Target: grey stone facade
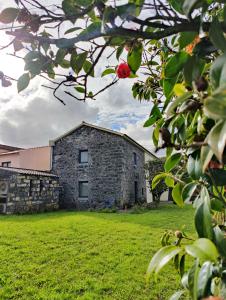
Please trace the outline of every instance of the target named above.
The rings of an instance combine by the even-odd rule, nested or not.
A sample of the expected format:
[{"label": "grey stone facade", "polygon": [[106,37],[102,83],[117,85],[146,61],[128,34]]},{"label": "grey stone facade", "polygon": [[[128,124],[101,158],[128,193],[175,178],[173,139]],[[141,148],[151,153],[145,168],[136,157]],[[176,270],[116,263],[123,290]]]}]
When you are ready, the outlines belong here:
[{"label": "grey stone facade", "polygon": [[0,213],[10,214],[17,213],[28,213],[50,211],[59,209],[59,181],[57,176],[45,174],[44,172],[40,172],[7,168],[0,168]]},{"label": "grey stone facade", "polygon": [[[60,198],[60,205],[62,208],[89,209],[98,209],[116,207],[121,208],[126,206],[128,207],[133,205],[137,202],[144,202],[146,197],[145,171],[144,168],[144,150],[124,136],[89,126],[84,125],[54,141],[53,145],[52,162],[52,172],[59,176],[60,182],[62,186],[62,194]],[[79,186],[82,182],[88,182],[88,193],[87,197],[79,197]],[[79,152],[82,150],[88,150],[88,163],[79,163]],[[136,165],[134,162],[136,155]]]}]

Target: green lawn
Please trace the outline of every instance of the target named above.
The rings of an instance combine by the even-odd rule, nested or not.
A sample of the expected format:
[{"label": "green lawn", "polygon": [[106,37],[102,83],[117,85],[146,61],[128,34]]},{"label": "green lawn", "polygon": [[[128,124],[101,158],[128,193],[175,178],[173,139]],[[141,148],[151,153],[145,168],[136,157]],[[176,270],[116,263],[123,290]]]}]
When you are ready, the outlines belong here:
[{"label": "green lawn", "polygon": [[151,257],[160,246],[160,237],[165,229],[179,229],[184,223],[188,231],[193,231],[192,218],[193,211],[191,207],[180,209],[173,205],[141,214],[76,212],[60,212],[35,215],[15,216],[0,216],[0,299],[49,299],[89,299],[96,300],[101,299],[124,300],[167,299],[177,287],[176,279],[178,276],[172,266],[168,266],[165,272],[161,274],[157,283],[145,284],[145,273]]}]

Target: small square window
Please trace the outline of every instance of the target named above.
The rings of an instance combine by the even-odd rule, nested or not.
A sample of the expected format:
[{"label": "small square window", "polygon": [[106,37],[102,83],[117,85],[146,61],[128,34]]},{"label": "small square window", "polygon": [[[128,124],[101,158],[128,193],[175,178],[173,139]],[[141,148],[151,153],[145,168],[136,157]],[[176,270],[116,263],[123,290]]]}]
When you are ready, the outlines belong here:
[{"label": "small square window", "polygon": [[80,181],[79,184],[79,197],[84,198],[88,198],[88,181]]},{"label": "small square window", "polygon": [[79,153],[79,163],[88,163],[88,150],[80,150]]},{"label": "small square window", "polygon": [[11,161],[6,161],[8,162],[2,162],[1,166],[4,167],[10,167],[11,165]]},{"label": "small square window", "polygon": [[134,165],[137,165],[137,155],[134,151],[133,155],[133,159]]}]

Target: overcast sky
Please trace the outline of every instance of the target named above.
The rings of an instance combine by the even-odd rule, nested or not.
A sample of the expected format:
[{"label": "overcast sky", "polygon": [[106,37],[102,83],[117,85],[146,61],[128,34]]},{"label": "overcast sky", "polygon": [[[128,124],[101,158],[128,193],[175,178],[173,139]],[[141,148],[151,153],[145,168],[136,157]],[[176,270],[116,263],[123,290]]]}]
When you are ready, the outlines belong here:
[{"label": "overcast sky", "polygon": [[[83,121],[126,133],[145,147],[151,150],[153,149],[151,138],[151,129],[143,128],[143,123],[147,119],[150,112],[150,103],[144,102],[141,103],[133,98],[131,91],[132,79],[121,79],[119,83],[98,96],[96,101],[88,100],[84,103],[80,103],[65,97],[66,106],[64,106],[55,99],[50,90],[41,87],[42,79],[37,78],[33,80],[28,89],[18,95],[15,84],[9,88],[2,88],[0,85],[0,143],[23,147],[40,146],[48,144],[49,140],[55,138],[74,127]],[[23,72],[23,62],[8,55],[7,54],[8,50],[0,53],[0,70],[13,77],[18,78]],[[14,0],[6,0],[0,2],[0,10],[8,5],[14,7]],[[0,46],[7,42],[7,37],[3,31],[0,31]],[[99,77],[92,83],[93,87],[102,85],[103,79]],[[45,0],[45,4],[51,0]],[[103,62],[103,68],[102,72],[105,67]]]}]

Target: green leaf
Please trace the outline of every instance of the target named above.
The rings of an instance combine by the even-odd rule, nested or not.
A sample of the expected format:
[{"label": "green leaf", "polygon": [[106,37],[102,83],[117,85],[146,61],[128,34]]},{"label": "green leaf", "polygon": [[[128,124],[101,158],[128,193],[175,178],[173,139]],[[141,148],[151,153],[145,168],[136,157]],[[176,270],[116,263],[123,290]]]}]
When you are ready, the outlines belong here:
[{"label": "green leaf", "polygon": [[226,257],[226,239],[220,228],[217,225],[214,229],[214,239],[215,243],[217,246],[219,252],[225,259]]},{"label": "green leaf", "polygon": [[64,48],[66,49],[74,47],[74,44],[73,39],[61,38],[60,38],[56,40],[56,44],[57,48]]},{"label": "green leaf", "polygon": [[181,105],[181,104],[192,96],[192,92],[188,92],[182,95],[182,96],[177,98],[167,106],[166,111],[167,112],[165,112],[167,116],[169,116],[173,114],[175,109]]},{"label": "green leaf", "polygon": [[[86,60],[83,65],[83,68],[86,74],[89,73],[92,67],[92,63],[87,60]],[[92,69],[91,73],[89,75],[93,77],[94,77],[94,69]]]},{"label": "green leaf", "polygon": [[68,34],[78,30],[81,30],[83,28],[79,27],[73,27],[71,28],[64,32],[66,33],[63,34]]},{"label": "green leaf", "polygon": [[212,240],[213,238],[212,218],[210,211],[210,209],[208,205],[205,200],[205,202],[201,203],[196,210],[195,217],[195,224],[196,230],[200,238],[208,238]]},{"label": "green leaf", "polygon": [[76,1],[74,0],[63,0],[62,4],[62,8],[64,12],[67,17],[70,17],[70,19],[72,22],[73,24],[76,20],[76,15],[80,13],[81,11],[81,9],[76,5]]},{"label": "green leaf", "polygon": [[175,0],[169,0],[170,5],[172,6],[174,10],[175,10],[181,14],[183,15],[184,13],[183,8],[183,4],[185,0],[179,0],[181,1]]},{"label": "green leaf", "polygon": [[165,76],[165,78],[171,78],[177,76],[180,71],[181,71],[189,56],[186,52],[183,51],[176,54],[172,57],[170,59],[166,65],[164,72]]},{"label": "green leaf", "polygon": [[172,187],[173,189],[174,185],[174,179],[172,177],[168,176],[165,178],[165,183],[168,187]]},{"label": "green leaf", "polygon": [[24,58],[24,61],[27,62],[35,60],[40,59],[41,55],[41,53],[37,51],[31,51],[27,53]]},{"label": "green leaf", "polygon": [[215,154],[219,161],[222,161],[222,157],[224,150],[226,142],[226,120],[225,122],[219,121],[211,130],[208,135],[206,139],[208,144],[213,152]]},{"label": "green leaf", "polygon": [[122,18],[122,19],[126,19],[129,16],[137,16],[137,11],[139,16],[139,11],[138,13],[137,8],[140,6],[138,6],[133,3],[128,3],[126,4],[117,6],[117,12],[118,16]]},{"label": "green leaf", "polygon": [[219,255],[218,251],[216,247],[212,241],[206,238],[201,238],[197,240],[191,245],[189,245],[185,246],[185,249],[188,254],[196,258],[200,259],[200,261],[206,261],[217,262]]},{"label": "green leaf", "polygon": [[151,116],[150,116],[148,120],[144,123],[143,127],[150,127],[151,126],[156,122],[157,116],[153,115]]},{"label": "green leaf", "polygon": [[224,36],[224,33],[219,22],[217,18],[213,18],[215,19],[211,22],[211,24],[209,32],[210,39],[214,45],[215,46],[219,49],[223,51],[224,53],[226,50],[226,40]]},{"label": "green leaf", "polygon": [[75,4],[78,6],[87,7],[93,3],[93,0],[74,0]]},{"label": "green leaf", "polygon": [[178,42],[179,42],[180,50],[184,48],[192,42],[193,42],[195,38],[198,34],[198,32],[181,32],[180,35]]},{"label": "green leaf", "polygon": [[182,251],[182,248],[178,248],[180,247],[169,245],[171,246],[166,246],[160,249],[153,257],[150,263],[148,268],[147,273],[150,274],[154,272],[156,274],[174,257]]},{"label": "green leaf", "polygon": [[161,118],[161,113],[157,105],[154,105],[151,111],[149,119],[144,123],[143,127],[149,127],[153,125],[160,116]]},{"label": "green leaf", "polygon": [[201,267],[198,277],[198,286],[197,284],[198,292],[198,299],[200,299],[209,295],[210,295],[211,291],[211,283],[213,268],[212,263],[208,261],[206,261]]},{"label": "green leaf", "polygon": [[198,299],[197,296],[198,279],[199,269],[199,261],[197,258],[195,262],[193,265],[190,269],[188,273],[188,285],[190,294],[193,300],[194,299]]},{"label": "green leaf", "polygon": [[75,86],[77,87],[74,87],[76,91],[78,91],[80,93],[84,93],[85,92],[85,88],[80,86]]},{"label": "green leaf", "polygon": [[178,291],[172,295],[169,300],[179,300],[184,293],[184,291]]},{"label": "green leaf", "polygon": [[161,173],[159,174],[158,174],[153,178],[152,183],[152,189],[156,189],[155,188],[167,175],[167,173]]},{"label": "green leaf", "polygon": [[217,57],[213,63],[210,69],[210,76],[211,82],[215,90],[217,88],[221,85],[225,85],[226,79],[226,53],[225,53],[222,55]]},{"label": "green leaf", "polygon": [[8,24],[14,22],[16,19],[19,13],[19,9],[13,7],[9,7],[5,9],[0,13],[0,23]]},{"label": "green leaf", "polygon": [[192,179],[198,180],[202,174],[201,164],[200,159],[198,155],[195,155],[193,158],[193,155],[190,155],[187,162],[187,170],[188,174],[192,177]]},{"label": "green leaf", "polygon": [[55,60],[56,63],[58,64],[62,63],[62,62],[67,54],[67,49],[66,49],[60,48],[62,49],[58,49]]},{"label": "green leaf", "polygon": [[132,47],[132,48],[129,52],[127,57],[127,61],[129,66],[133,73],[137,73],[136,72],[139,68],[141,64],[142,60],[142,55],[143,47],[141,43],[137,43],[136,45]]},{"label": "green leaf", "polygon": [[179,207],[183,207],[184,205],[183,199],[182,196],[182,191],[183,187],[181,183],[177,183],[173,189],[172,192],[172,196],[174,201]]},{"label": "green leaf", "polygon": [[170,99],[173,95],[173,90],[175,85],[177,81],[177,77],[173,77],[175,78],[168,79],[168,78],[163,80],[163,86],[164,94],[166,98],[166,99]]},{"label": "green leaf", "polygon": [[18,93],[27,88],[29,84],[30,80],[30,78],[29,73],[25,73],[21,76],[20,76],[17,82],[17,87]]},{"label": "green leaf", "polygon": [[169,172],[176,167],[179,163],[182,157],[180,153],[176,153],[172,155],[173,156],[168,157],[166,161],[165,160],[164,168],[166,172]]},{"label": "green leaf", "polygon": [[203,146],[201,147],[200,162],[202,168],[202,172],[204,173],[208,166],[213,156],[213,152],[209,146],[207,145],[208,146]]},{"label": "green leaf", "polygon": [[203,0],[185,0],[183,6],[183,10],[185,14],[186,14],[189,18],[194,9],[198,8],[203,4]]},{"label": "green leaf", "polygon": [[190,56],[184,66],[184,74],[185,80],[188,85],[192,86],[192,82],[196,80],[201,76],[205,66],[205,61],[197,56],[195,55],[191,55],[193,56]]},{"label": "green leaf", "polygon": [[110,74],[115,74],[115,69],[111,68],[109,69],[107,69],[103,71],[101,77],[103,77]]},{"label": "green leaf", "polygon": [[208,117],[216,120],[221,119],[226,119],[226,85],[219,87],[213,94],[205,99],[204,104],[204,112]]},{"label": "green leaf", "polygon": [[182,192],[182,197],[184,202],[186,201],[190,201],[197,187],[197,184],[195,182],[191,182],[187,184],[186,184],[183,189]]},{"label": "green leaf", "polygon": [[68,69],[69,69],[70,65],[70,62],[68,60],[64,59],[63,59],[59,65],[63,68]]},{"label": "green leaf", "polygon": [[118,47],[116,51],[116,57],[118,61],[124,49],[124,45],[122,45]]},{"label": "green leaf", "polygon": [[185,270],[185,255],[184,253],[181,257],[179,267],[180,274],[181,278],[184,276]]},{"label": "green leaf", "polygon": [[82,42],[83,38],[91,37],[90,38],[96,35],[99,35],[101,32],[101,22],[99,21],[91,23],[85,30],[83,30],[78,36],[78,37]]},{"label": "green leaf", "polygon": [[211,200],[211,209],[219,212],[223,212],[225,206],[221,200],[214,198],[212,199]]},{"label": "green leaf", "polygon": [[78,74],[81,70],[83,66],[84,62],[85,63],[87,56],[87,52],[83,52],[79,54],[77,54],[75,53],[71,55],[71,57],[70,64],[73,70]]}]

